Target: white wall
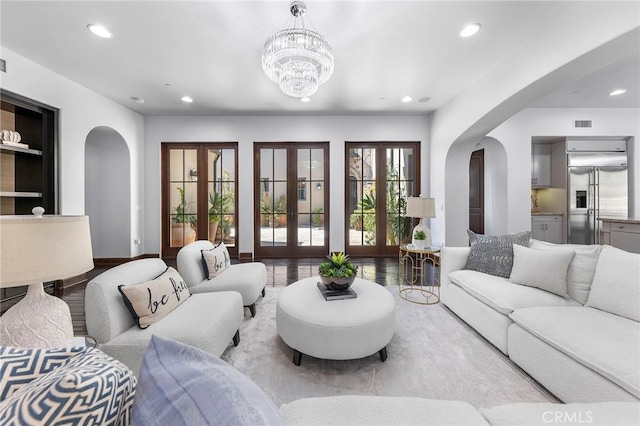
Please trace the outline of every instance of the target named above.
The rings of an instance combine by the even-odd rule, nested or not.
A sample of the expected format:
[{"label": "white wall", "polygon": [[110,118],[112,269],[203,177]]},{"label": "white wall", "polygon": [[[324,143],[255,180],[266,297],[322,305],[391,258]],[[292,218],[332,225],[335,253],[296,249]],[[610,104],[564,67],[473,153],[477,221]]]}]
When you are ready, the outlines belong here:
[{"label": "white wall", "polygon": [[[509,200],[507,219],[509,233],[530,229],[530,180],[531,158],[531,138],[535,136],[574,137],[630,137],[634,138],[628,143],[629,149],[630,207],[629,216],[640,216],[640,195],[637,190],[640,186],[640,151],[636,145],[640,134],[640,108],[580,109],[538,109],[532,108],[523,110],[489,133],[489,135],[502,143],[505,147],[508,159],[508,189],[507,196]],[[576,119],[593,121],[593,129],[574,129],[573,124]]]},{"label": "white wall", "polygon": [[201,142],[238,141],[239,177],[238,205],[239,215],[239,252],[253,252],[253,142],[310,141],[330,141],[330,183],[331,197],[329,206],[331,219],[330,230],[330,250],[344,250],[344,141],[421,141],[422,180],[421,185],[423,195],[428,195],[429,184],[427,180],[429,147],[428,140],[429,129],[426,116],[231,116],[209,117],[173,117],[145,117],[145,191],[144,212],[145,234],[144,249],[146,253],[159,253],[161,248],[161,207],[160,142]]},{"label": "white wall", "polygon": [[[59,109],[59,188],[58,193],[60,214],[84,214],[85,204],[84,183],[85,139],[93,128],[101,126],[111,127],[121,135],[127,143],[131,157],[131,229],[131,239],[142,236],[142,224],[143,158],[143,117],[136,113],[110,100],[3,47],[0,47],[0,56],[7,61],[7,72],[2,74],[2,88]],[[132,252],[133,256],[141,254],[140,246],[136,246]]]},{"label": "white wall", "polygon": [[122,136],[112,129],[104,127],[100,127],[92,130],[88,135],[85,147],[85,214],[89,215],[92,240],[93,258],[130,258],[132,249],[131,228],[131,200],[130,157],[127,145]]}]

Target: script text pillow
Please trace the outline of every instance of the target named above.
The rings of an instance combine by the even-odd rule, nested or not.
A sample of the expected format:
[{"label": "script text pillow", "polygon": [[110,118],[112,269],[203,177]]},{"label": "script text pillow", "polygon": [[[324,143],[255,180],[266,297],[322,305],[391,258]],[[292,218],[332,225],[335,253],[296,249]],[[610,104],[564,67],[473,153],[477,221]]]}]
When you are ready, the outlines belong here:
[{"label": "script text pillow", "polygon": [[206,278],[211,279],[217,276],[226,270],[231,264],[229,253],[224,243],[221,243],[209,250],[202,250],[203,265]]},{"label": "script text pillow", "polygon": [[506,278],[510,277],[513,261],[513,245],[516,244],[524,246],[528,246],[530,238],[530,231],[515,234],[511,234],[500,236],[493,236],[479,235],[469,230],[468,231],[470,242],[470,252],[464,269],[468,269]]},{"label": "script text pillow", "polygon": [[140,372],[132,415],[132,424],[137,425],[165,424],[170,425],[281,425],[282,421],[277,408],[261,389],[252,381],[235,368],[216,357],[199,349],[182,343],[153,336],[145,352]]},{"label": "script text pillow", "polygon": [[534,287],[568,298],[567,279],[567,273],[569,265],[574,255],[574,252],[550,252],[533,249],[515,244],[513,247],[514,255],[513,265],[509,281],[518,284]]},{"label": "script text pillow", "polygon": [[118,288],[124,299],[125,304],[133,316],[140,328],[146,328],[164,317],[178,306],[186,301],[190,295],[187,285],[174,268],[170,267],[157,278],[153,280],[139,284],[125,286],[121,284]]}]

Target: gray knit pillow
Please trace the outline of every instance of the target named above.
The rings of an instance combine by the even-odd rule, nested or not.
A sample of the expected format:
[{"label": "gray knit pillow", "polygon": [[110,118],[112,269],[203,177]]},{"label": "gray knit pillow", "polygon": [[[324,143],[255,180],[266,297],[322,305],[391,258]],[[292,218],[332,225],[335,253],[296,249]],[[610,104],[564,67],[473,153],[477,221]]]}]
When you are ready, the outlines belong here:
[{"label": "gray knit pillow", "polygon": [[470,253],[464,269],[473,270],[501,277],[507,278],[510,276],[513,264],[513,244],[517,244],[528,247],[530,238],[530,231],[500,236],[488,236],[476,234],[468,229],[470,244]]}]

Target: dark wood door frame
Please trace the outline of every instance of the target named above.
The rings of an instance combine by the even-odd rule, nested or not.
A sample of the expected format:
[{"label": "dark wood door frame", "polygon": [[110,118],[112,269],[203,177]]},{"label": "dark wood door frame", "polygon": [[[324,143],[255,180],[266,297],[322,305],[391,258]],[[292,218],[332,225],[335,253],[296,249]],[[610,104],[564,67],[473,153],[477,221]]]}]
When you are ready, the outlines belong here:
[{"label": "dark wood door frame", "polygon": [[[329,205],[330,201],[329,162],[329,142],[287,142],[254,142],[254,253],[256,259],[265,258],[295,258],[326,255],[329,249],[329,230],[330,222]],[[287,155],[287,232],[288,242],[286,246],[260,246],[261,217],[260,200],[261,179],[260,172],[260,149],[287,149]],[[322,149],[324,153],[324,160],[323,169],[324,181],[322,188],[324,195],[324,246],[299,246],[297,239],[298,210],[297,206],[298,196],[297,190],[298,178],[297,149]]]},{"label": "dark wood door frame", "polygon": [[469,229],[477,234],[484,234],[484,224],[485,220],[484,215],[484,149],[472,151],[469,164]]}]

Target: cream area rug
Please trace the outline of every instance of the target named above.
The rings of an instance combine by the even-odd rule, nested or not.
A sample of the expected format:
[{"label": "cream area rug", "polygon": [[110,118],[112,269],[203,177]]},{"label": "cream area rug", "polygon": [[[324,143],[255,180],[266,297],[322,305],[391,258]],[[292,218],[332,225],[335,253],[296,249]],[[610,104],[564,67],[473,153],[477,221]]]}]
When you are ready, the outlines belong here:
[{"label": "cream area rug", "polygon": [[394,285],[386,288],[394,295],[397,307],[397,331],[388,346],[388,359],[383,364],[377,353],[362,359],[343,361],[323,360],[304,355],[298,368],[292,362],[292,350],[278,336],[275,323],[276,299],[283,288],[266,288],[266,297],[258,299],[256,318],[251,318],[247,311],[240,329],[241,340],[238,347],[230,346],[221,358],[237,368],[259,385],[277,406],[298,399],[308,397],[346,395],[414,396],[437,399],[466,401],[478,408],[516,402],[558,402],[555,398],[528,376],[499,351],[441,305],[424,306],[411,303],[400,298]]}]

